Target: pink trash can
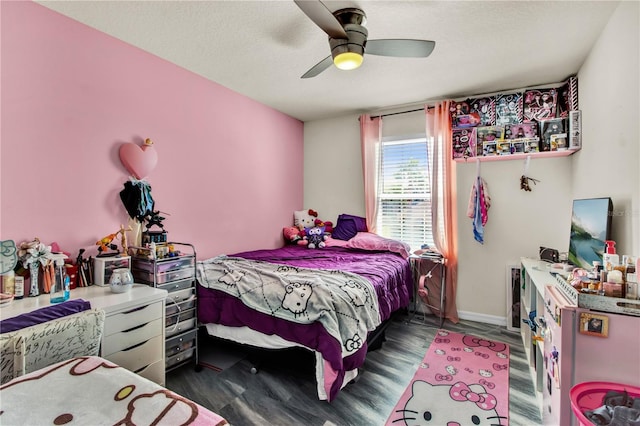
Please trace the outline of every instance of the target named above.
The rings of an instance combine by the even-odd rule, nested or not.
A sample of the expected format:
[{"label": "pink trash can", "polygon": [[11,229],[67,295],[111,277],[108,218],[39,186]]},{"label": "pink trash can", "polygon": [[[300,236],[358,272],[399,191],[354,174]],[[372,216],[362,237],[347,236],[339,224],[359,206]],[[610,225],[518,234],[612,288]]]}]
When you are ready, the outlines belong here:
[{"label": "pink trash can", "polygon": [[570,391],[570,397],[572,410],[579,422],[580,426],[593,426],[593,424],[583,413],[587,411],[593,410],[603,405],[603,399],[607,392],[612,391],[622,392],[625,391],[633,398],[640,398],[640,387],[632,385],[618,383],[604,382],[583,382],[573,386]]}]

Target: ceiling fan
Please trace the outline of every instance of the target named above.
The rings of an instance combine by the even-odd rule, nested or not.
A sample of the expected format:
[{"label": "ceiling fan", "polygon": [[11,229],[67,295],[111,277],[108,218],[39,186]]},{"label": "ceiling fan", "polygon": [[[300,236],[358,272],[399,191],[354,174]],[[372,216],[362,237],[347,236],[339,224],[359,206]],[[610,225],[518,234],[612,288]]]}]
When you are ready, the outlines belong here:
[{"label": "ceiling fan", "polygon": [[316,76],[333,64],[340,69],[349,70],[357,68],[362,64],[365,51],[369,54],[382,56],[399,57],[428,57],[435,47],[435,41],[411,39],[387,39],[367,40],[368,32],[366,28],[366,16],[363,10],[356,8],[346,8],[332,12],[319,0],[293,0],[296,4],[318,27],[328,34],[331,54],[308,70],[301,78],[310,78]]}]

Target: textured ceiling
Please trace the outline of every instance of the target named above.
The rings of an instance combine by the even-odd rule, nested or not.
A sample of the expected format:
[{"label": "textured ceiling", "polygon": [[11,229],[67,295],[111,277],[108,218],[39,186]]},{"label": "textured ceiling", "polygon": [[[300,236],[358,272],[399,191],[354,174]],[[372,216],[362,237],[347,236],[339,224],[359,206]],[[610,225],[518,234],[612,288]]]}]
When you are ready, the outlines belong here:
[{"label": "textured ceiling", "polygon": [[38,3],[144,50],[303,121],[309,121],[353,113],[372,112],[418,104],[423,102],[559,82],[578,70],[619,2],[612,1],[325,1],[331,11],[346,7],[359,7],[366,12],[369,39],[388,38],[409,38],[435,40],[436,46],[429,58],[392,58],[368,55],[359,70],[341,71],[332,67],[313,79],[300,79],[301,75],[330,53],[326,34],[312,23],[292,0],[270,1],[39,1]]}]

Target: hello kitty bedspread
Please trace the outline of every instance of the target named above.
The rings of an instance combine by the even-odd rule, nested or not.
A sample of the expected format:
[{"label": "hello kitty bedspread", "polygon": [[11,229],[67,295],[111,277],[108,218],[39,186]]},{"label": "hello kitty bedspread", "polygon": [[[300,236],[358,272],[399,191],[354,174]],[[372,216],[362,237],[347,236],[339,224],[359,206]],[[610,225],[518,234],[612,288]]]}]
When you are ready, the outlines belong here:
[{"label": "hello kitty bedspread", "polygon": [[369,281],[355,274],[338,270],[314,269],[278,264],[223,255],[199,262],[197,266],[197,275],[200,286],[224,292],[241,300],[243,304],[256,311],[287,321],[304,324],[320,323],[328,333],[341,343],[342,357],[349,356],[361,348],[366,340],[368,333],[376,328],[381,322],[375,289]]},{"label": "hello kitty bedspread", "polygon": [[[316,352],[316,373],[319,399],[332,401],[347,382],[357,375],[357,369],[363,365],[367,354],[367,335],[360,335],[361,347],[344,357],[343,340],[335,337],[326,330],[321,322],[292,322],[249,307],[232,294],[216,289],[204,287],[198,278],[198,319],[200,323],[236,330],[248,328],[266,338],[274,335],[274,341],[280,338],[294,346],[302,346]],[[276,249],[265,249],[238,253],[231,256],[250,260],[303,269],[311,269],[317,281],[318,270],[345,271],[363,278],[371,284],[375,290],[373,294],[377,302],[380,321],[388,320],[394,311],[408,306],[413,290],[413,284],[410,264],[404,255],[389,250],[386,244],[363,247],[328,247],[318,250],[312,250],[302,246],[290,245]],[[235,331],[230,334],[209,331],[214,335],[254,346],[273,348],[280,345],[264,345],[261,340],[257,343],[249,336],[239,339]]]},{"label": "hello kitty bedspread", "polygon": [[0,425],[61,425],[66,424],[89,425],[193,425],[221,426],[229,424],[224,418],[192,401],[112,363],[99,356],[73,358],[13,379],[0,387]]}]

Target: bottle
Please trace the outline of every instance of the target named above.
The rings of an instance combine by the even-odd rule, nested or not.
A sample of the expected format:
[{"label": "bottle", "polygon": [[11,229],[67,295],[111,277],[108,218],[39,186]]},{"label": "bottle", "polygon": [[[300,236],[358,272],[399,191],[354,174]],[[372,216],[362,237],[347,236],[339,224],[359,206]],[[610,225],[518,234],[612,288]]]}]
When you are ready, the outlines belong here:
[{"label": "bottle", "polygon": [[64,270],[64,296],[65,300],[68,300],[70,297],[70,278],[68,274],[66,272],[66,267]]},{"label": "bottle", "polygon": [[2,279],[3,287],[3,292],[9,294],[13,295],[15,292],[15,274],[13,270],[11,270],[4,274]]},{"label": "bottle", "polygon": [[638,298],[638,287],[637,276],[635,272],[627,274],[626,293],[626,298],[634,300]]},{"label": "bottle", "polygon": [[636,273],[636,267],[633,256],[623,256],[624,264],[626,269],[625,273],[627,274],[632,273]]},{"label": "bottle", "polygon": [[14,299],[22,299],[24,296],[24,276],[17,275],[19,276],[15,276],[15,280],[14,285],[15,283],[14,294]]},{"label": "bottle", "polygon": [[610,240],[605,241],[606,247],[605,252],[603,255],[603,265],[604,269],[608,272],[614,269],[614,265],[615,266],[619,265],[619,257],[616,253],[615,246],[615,242]]},{"label": "bottle", "polygon": [[[65,301],[69,299],[68,283],[65,286],[65,276],[66,278],[64,263],[64,258],[55,258],[55,278],[50,291],[50,303],[60,303]],[[65,287],[67,288],[65,291]]]}]

